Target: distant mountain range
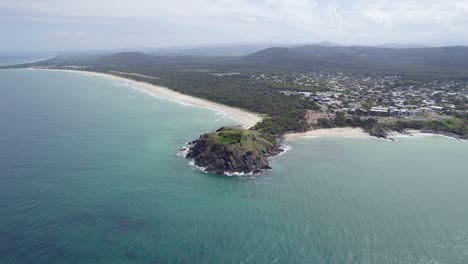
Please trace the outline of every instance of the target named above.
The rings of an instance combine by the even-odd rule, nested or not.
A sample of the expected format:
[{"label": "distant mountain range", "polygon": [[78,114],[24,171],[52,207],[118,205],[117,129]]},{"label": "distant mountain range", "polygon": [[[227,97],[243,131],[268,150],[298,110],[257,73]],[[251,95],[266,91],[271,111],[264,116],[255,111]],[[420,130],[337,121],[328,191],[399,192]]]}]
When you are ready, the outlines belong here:
[{"label": "distant mountain range", "polygon": [[[178,47],[154,49],[142,49],[143,52],[159,55],[168,56],[166,55],[175,56],[243,56],[265,49],[276,46],[291,48],[301,46],[305,46],[305,44],[273,44],[266,43],[262,44],[247,44],[217,45],[197,47]],[[370,47],[398,49],[415,48],[423,48],[427,46],[416,44],[403,44],[388,43]],[[328,47],[348,47],[350,46],[331,42],[325,41],[306,45],[310,45]]]},{"label": "distant mountain range", "polygon": [[[219,45],[196,47],[190,47],[168,48],[155,49],[151,50],[147,50],[146,52],[157,55],[168,56],[242,56],[250,54],[258,51],[264,49],[275,46],[275,44],[243,44],[223,45]],[[279,46],[292,47],[295,45],[285,44],[280,44]]]},{"label": "distant mountain range", "polygon": [[[178,53],[164,53],[150,54],[135,52],[123,52],[106,55],[76,55],[60,56],[47,61],[30,64],[29,66],[42,66],[85,65],[99,68],[118,67],[148,68],[155,67],[201,68],[231,71],[244,71],[248,72],[257,71],[295,71],[299,72],[320,70],[365,73],[431,76],[447,76],[468,79],[468,47],[457,46],[447,47],[431,47],[417,48],[413,45],[397,48],[392,44],[393,48],[360,46],[344,46],[328,42],[311,45],[293,45],[285,47],[269,47],[256,51],[261,46],[246,46],[236,49],[232,47],[204,48],[198,48]],[[246,55],[231,55],[251,51],[256,50]]]},{"label": "distant mountain range", "polygon": [[385,44],[376,45],[375,47],[382,48],[400,49],[417,48],[424,48],[428,47],[423,45],[417,44],[401,44],[391,43],[387,43]]},{"label": "distant mountain range", "polygon": [[468,67],[468,47],[455,46],[451,47],[429,48],[399,48],[401,49],[358,46],[331,46],[307,45],[289,48],[283,47],[277,47],[265,49],[246,56],[249,59],[263,61],[273,61],[277,59],[298,59],[310,61],[322,58],[331,59],[338,59],[343,61],[352,60],[373,62],[398,63],[411,63],[438,66]]}]

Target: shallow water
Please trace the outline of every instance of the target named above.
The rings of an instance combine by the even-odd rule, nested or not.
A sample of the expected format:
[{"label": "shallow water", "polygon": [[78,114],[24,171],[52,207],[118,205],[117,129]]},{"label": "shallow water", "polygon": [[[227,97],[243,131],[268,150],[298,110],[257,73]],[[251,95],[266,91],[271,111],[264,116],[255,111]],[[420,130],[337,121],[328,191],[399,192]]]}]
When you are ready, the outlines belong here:
[{"label": "shallow water", "polygon": [[468,263],[468,257],[468,143],[439,137],[415,138],[401,138],[397,143],[373,139],[302,139],[289,142],[292,148],[285,154],[272,159],[273,170],[256,177],[230,177],[205,174],[188,165],[188,161],[176,155],[178,147],[206,132],[236,122],[210,110],[181,105],[170,101],[154,98],[114,81],[70,73],[17,70],[0,72],[0,263],[289,263]]}]

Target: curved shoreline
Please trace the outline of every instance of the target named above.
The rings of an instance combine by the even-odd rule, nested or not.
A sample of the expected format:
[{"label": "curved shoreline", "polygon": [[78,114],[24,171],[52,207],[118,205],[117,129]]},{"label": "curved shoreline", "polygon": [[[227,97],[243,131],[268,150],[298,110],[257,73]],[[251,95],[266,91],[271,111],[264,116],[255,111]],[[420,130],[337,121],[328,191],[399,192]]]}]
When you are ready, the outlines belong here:
[{"label": "curved shoreline", "polygon": [[60,69],[28,68],[33,70],[56,71],[75,73],[87,76],[95,76],[123,82],[127,85],[136,89],[155,96],[161,96],[169,100],[183,104],[203,108],[210,109],[215,111],[224,113],[233,119],[239,122],[242,127],[247,129],[253,127],[257,123],[261,121],[262,117],[258,114],[246,111],[246,110],[228,106],[207,100],[181,93],[166,87],[160,86],[145,82],[137,81],[128,78],[117,76],[111,74],[87,71]]},{"label": "curved shoreline", "polygon": [[344,128],[336,128],[320,129],[312,130],[300,133],[289,133],[285,135],[285,139],[289,140],[301,138],[315,138],[319,137],[342,138],[355,138],[368,139],[372,137],[361,128],[342,127]]},{"label": "curved shoreline", "polygon": [[[87,71],[64,69],[32,68],[26,68],[32,70],[53,71],[57,71],[75,73],[87,76],[95,76],[112,80],[123,82],[130,87],[158,97],[186,105],[208,109],[223,113],[235,120],[239,122],[241,127],[248,129],[254,126],[264,118],[260,114],[254,113],[238,108],[228,106],[218,103],[181,93],[166,87],[160,86],[145,82],[135,80],[106,73]],[[304,138],[344,138],[367,139],[375,138],[361,128],[343,127],[341,128],[333,128],[310,130],[305,132],[295,133],[288,133],[283,136],[286,141]],[[391,138],[395,139],[404,137],[439,136],[454,139],[456,138],[441,134],[426,133],[415,130],[409,130],[404,134],[394,132],[390,133]]]}]

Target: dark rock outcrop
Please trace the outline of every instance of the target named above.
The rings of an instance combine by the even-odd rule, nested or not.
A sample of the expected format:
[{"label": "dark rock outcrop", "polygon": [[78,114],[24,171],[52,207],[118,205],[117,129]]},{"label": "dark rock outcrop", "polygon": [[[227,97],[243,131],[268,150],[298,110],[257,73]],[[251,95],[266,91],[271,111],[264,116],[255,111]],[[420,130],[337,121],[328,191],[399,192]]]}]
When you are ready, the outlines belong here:
[{"label": "dark rock outcrop", "polygon": [[207,133],[198,139],[192,142],[188,153],[186,157],[194,160],[195,164],[200,167],[204,167],[206,172],[215,173],[259,173],[266,169],[271,169],[267,158],[278,154],[282,152],[280,148],[276,146],[269,147],[260,152],[256,152],[239,148],[233,148],[228,145],[216,142]]}]

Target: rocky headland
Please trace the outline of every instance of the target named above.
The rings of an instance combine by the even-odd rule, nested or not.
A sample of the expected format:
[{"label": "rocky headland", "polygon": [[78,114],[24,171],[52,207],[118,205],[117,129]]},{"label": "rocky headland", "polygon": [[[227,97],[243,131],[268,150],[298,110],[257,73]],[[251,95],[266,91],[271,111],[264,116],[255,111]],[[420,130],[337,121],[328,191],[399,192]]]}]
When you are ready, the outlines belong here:
[{"label": "rocky headland", "polygon": [[236,173],[260,173],[266,169],[272,169],[269,165],[268,158],[276,155],[283,151],[277,142],[272,142],[264,137],[257,131],[244,129],[235,127],[223,127],[214,132],[201,135],[198,139],[193,141],[186,157],[194,160],[196,166],[203,167],[206,172],[222,174],[223,173],[229,174]]}]

